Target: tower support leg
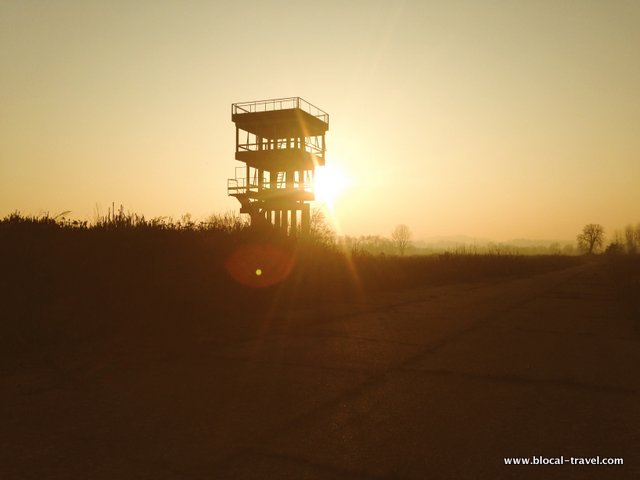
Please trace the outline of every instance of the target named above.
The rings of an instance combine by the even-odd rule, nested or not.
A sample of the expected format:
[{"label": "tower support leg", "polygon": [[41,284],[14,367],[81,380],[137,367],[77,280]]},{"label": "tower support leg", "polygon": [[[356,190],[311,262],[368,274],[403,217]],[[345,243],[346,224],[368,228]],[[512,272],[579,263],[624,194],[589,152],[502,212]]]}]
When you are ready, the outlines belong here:
[{"label": "tower support leg", "polygon": [[306,203],[302,205],[301,212],[301,235],[308,236],[310,232],[310,205]]},{"label": "tower support leg", "polygon": [[297,226],[298,228],[297,221],[297,217],[298,211],[297,209],[293,209],[292,211],[291,209],[291,233],[290,231],[291,236],[293,236],[297,235]]}]

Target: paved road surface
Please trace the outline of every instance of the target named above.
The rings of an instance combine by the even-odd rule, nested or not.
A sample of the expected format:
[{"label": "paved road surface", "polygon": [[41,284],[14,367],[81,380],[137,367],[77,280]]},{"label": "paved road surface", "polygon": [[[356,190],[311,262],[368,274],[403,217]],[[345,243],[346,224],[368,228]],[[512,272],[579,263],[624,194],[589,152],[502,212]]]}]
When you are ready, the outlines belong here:
[{"label": "paved road surface", "polygon": [[[595,264],[518,280],[427,288],[392,294],[349,305],[325,305],[322,309],[228,323],[227,319],[175,319],[175,323],[101,341],[89,339],[63,353],[3,370],[1,381],[0,479],[355,479],[640,478],[640,333],[616,300],[615,292]],[[623,457],[625,466],[504,466],[504,457]]]}]

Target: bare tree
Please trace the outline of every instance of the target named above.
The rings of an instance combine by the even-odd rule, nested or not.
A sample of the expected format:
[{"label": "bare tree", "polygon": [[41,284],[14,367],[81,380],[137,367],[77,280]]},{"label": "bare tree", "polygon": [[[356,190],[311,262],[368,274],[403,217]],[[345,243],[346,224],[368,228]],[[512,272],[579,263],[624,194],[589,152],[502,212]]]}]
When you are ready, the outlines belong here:
[{"label": "bare tree", "polygon": [[638,233],[640,233],[640,229],[636,228],[632,225],[628,225],[625,229],[624,233],[627,253],[631,254],[635,254],[638,249]]},{"label": "bare tree", "polygon": [[309,238],[319,243],[327,245],[334,245],[336,241],[336,235],[329,222],[324,212],[320,209],[314,208],[311,213]]},{"label": "bare tree", "polygon": [[402,257],[405,253],[406,249],[410,244],[410,241],[412,234],[408,226],[401,224],[402,225],[397,225],[391,235],[391,238],[394,245],[399,252]]},{"label": "bare tree", "polygon": [[582,233],[577,236],[578,247],[588,254],[592,254],[595,251],[603,246],[604,242],[604,230],[602,226],[598,224],[588,224],[583,229]]}]

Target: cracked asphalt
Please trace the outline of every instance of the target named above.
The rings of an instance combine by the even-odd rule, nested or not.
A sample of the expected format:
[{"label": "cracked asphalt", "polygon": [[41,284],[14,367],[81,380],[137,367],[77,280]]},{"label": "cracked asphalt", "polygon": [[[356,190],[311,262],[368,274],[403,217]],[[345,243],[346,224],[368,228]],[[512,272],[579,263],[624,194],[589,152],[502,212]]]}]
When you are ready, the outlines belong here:
[{"label": "cracked asphalt", "polygon": [[[0,377],[2,425],[0,440],[0,479],[367,479],[640,478],[640,336],[637,323],[626,314],[600,265],[589,264],[521,279],[420,288],[285,314],[239,319],[227,318],[175,319],[175,323],[125,336],[113,335],[101,342],[90,342],[5,369]],[[504,457],[623,457],[624,466],[504,466]]]}]

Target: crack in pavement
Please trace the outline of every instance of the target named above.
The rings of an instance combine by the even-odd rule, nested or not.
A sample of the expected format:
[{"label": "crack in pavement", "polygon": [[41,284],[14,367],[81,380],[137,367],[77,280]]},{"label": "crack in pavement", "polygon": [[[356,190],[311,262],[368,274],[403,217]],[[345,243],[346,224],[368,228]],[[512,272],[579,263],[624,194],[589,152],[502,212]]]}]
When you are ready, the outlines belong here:
[{"label": "crack in pavement", "polygon": [[598,385],[581,382],[570,379],[555,379],[528,377],[513,375],[509,375],[479,374],[454,370],[440,369],[426,369],[404,368],[400,370],[417,374],[423,373],[428,375],[449,376],[454,376],[463,378],[476,379],[509,384],[533,384],[565,387],[598,392],[609,393],[624,395],[636,395],[639,393],[637,389],[614,386]]}]

